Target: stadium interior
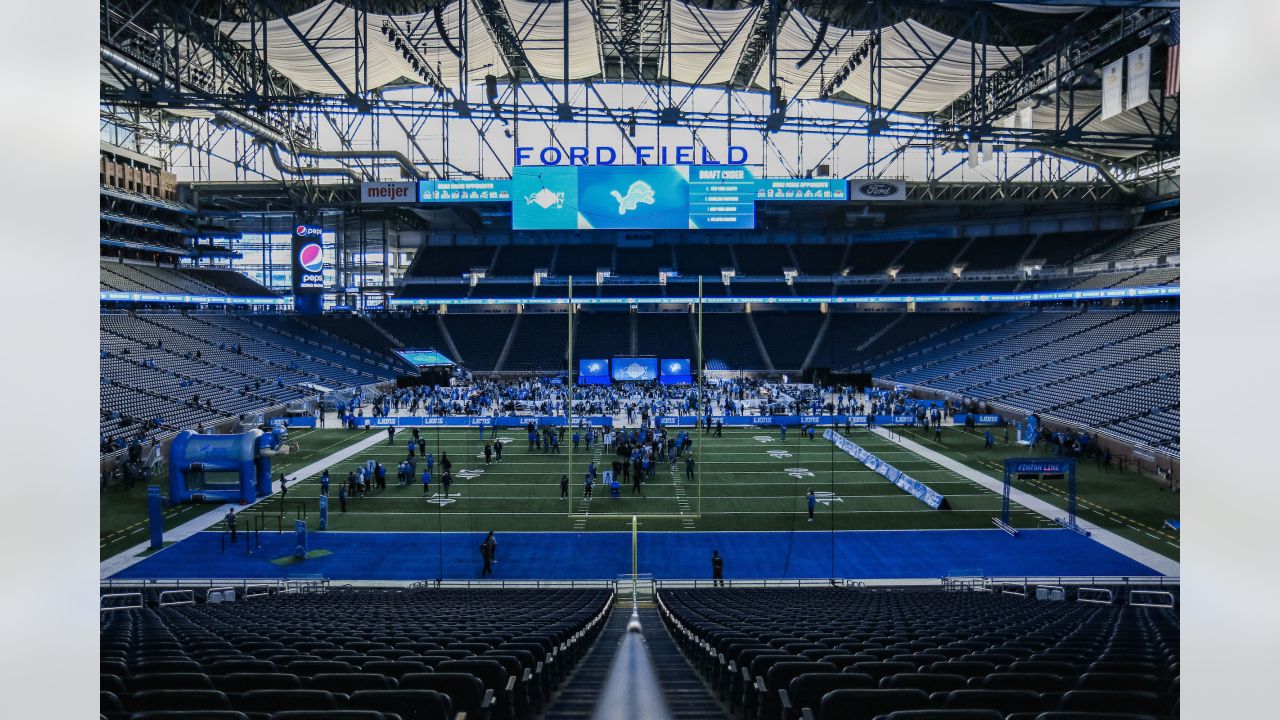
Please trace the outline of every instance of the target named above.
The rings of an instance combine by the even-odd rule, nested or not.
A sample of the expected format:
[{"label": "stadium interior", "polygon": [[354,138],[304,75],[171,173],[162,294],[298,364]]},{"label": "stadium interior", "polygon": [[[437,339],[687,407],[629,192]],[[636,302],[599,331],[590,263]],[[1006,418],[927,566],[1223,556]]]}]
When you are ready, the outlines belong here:
[{"label": "stadium interior", "polygon": [[1181,261],[1178,2],[842,0],[100,0],[99,206],[100,713],[103,720],[848,720],[1155,720],[1180,716]]}]

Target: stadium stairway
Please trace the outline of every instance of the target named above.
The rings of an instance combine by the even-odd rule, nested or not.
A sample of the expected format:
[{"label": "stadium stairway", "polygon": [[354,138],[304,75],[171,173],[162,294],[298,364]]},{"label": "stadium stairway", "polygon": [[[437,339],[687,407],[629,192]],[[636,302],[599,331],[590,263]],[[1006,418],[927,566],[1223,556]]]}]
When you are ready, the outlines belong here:
[{"label": "stadium stairway", "polygon": [[677,720],[725,720],[727,716],[723,708],[713,697],[701,679],[680,653],[668,633],[656,609],[652,608],[642,608],[638,611],[649,652],[673,718]]},{"label": "stadium stairway", "polygon": [[[677,649],[655,609],[642,607],[639,612],[643,635],[673,720],[727,720],[726,713]],[[592,715],[600,689],[604,686],[613,658],[630,619],[627,609],[616,606],[599,638],[540,720],[588,720]]]},{"label": "stadium stairway", "polygon": [[541,720],[585,720],[591,717],[599,690],[603,686],[616,648],[626,628],[629,619],[627,613],[615,608],[596,642],[547,710]]}]

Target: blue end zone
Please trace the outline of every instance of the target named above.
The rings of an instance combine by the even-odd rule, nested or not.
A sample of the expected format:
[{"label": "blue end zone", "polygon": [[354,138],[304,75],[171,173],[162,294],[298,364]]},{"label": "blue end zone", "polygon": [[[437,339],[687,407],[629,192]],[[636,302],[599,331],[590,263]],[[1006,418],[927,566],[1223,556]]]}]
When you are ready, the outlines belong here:
[{"label": "blue end zone", "polygon": [[[834,532],[834,566],[830,532],[643,532],[639,534],[639,570],[661,579],[709,579],[712,549],[725,557],[725,578],[824,578],[833,577],[876,579],[938,578],[960,572],[990,576],[1153,576],[1159,573],[1090,539],[1064,529],[1025,530],[1016,540],[1000,530],[850,531]],[[482,563],[479,548],[485,533],[415,533],[327,532],[310,534],[310,550],[327,550],[333,554],[292,565],[275,565],[271,560],[292,555],[294,534],[261,534],[262,546],[252,555],[245,555],[243,541],[220,553],[220,532],[203,532],[163,550],[112,576],[116,579],[282,578],[303,573],[348,580],[417,580],[437,578],[443,565],[443,579],[478,579]],[[609,579],[632,572],[630,532],[543,533],[499,532],[493,580],[569,579]]]}]

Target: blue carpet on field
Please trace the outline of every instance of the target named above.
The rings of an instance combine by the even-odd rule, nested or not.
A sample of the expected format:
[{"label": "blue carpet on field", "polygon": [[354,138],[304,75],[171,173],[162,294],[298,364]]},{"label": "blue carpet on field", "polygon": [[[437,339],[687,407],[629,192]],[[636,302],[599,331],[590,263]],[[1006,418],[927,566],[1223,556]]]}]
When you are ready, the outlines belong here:
[{"label": "blue carpet on field", "polygon": [[[1088,538],[1066,530],[1026,530],[1016,539],[997,529],[993,530],[879,531],[808,532],[639,532],[639,570],[662,579],[708,579],[713,548],[725,558],[725,578],[936,578],[951,575],[1022,576],[1153,576],[1157,572]],[[127,579],[280,578],[298,574],[318,574],[332,579],[369,580],[471,579],[480,576],[482,533],[441,533],[314,532],[309,535],[309,551],[327,550],[331,554],[286,565],[270,562],[293,554],[294,533],[261,534],[261,548],[245,555],[243,541],[221,553],[220,532],[203,532],[171,546],[112,576]],[[493,579],[609,579],[631,572],[631,537],[627,532],[503,532],[499,534]]]}]

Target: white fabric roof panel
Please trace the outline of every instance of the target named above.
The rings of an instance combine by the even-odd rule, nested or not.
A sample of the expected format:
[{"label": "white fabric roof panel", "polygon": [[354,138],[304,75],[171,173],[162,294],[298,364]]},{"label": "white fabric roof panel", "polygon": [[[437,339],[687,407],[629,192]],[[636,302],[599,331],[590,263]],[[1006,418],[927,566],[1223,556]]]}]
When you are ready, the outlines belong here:
[{"label": "white fabric roof panel", "polygon": [[751,27],[760,9],[756,7],[734,10],[714,10],[702,9],[677,1],[670,5],[672,45],[670,63],[665,52],[662,56],[661,75],[682,83],[723,84],[731,80],[738,61],[749,40]]},{"label": "white fabric roof panel", "polygon": [[[990,74],[1020,57],[1024,48],[980,45],[962,40],[953,41],[951,36],[931,29],[912,19],[881,29],[880,67],[881,103],[886,108],[897,106],[898,111],[912,113],[932,112],[941,109],[970,89],[975,66],[978,74]],[[865,61],[838,90],[865,102],[871,99],[871,65]],[[923,75],[915,89],[910,88]]]},{"label": "white fabric roof panel", "polygon": [[[355,36],[355,14],[350,8],[336,3],[326,3],[292,15],[288,18],[316,48],[317,52],[348,88],[355,89],[356,54],[353,50]],[[342,94],[342,87],[318,60],[306,43],[291,30],[284,19],[270,21],[258,27],[257,46],[262,47],[265,41],[267,62],[277,71],[307,91],[325,94]],[[378,42],[384,40],[375,25],[370,37],[367,71],[368,86],[377,87],[394,81],[412,72],[397,53],[384,53]],[[248,23],[224,22],[218,24],[219,29],[233,40],[247,47],[255,42],[254,29]]]},{"label": "white fabric roof panel", "polygon": [[[369,35],[371,48],[376,44],[383,45],[385,51],[403,64],[403,57],[381,33],[382,21],[390,19],[401,36],[409,36],[422,58],[449,84],[458,81],[462,60],[452,53],[435,28],[433,13],[418,14],[394,16],[369,15]],[[466,37],[468,80],[482,79],[486,74],[505,75],[506,69],[484,23],[481,11],[472,0],[458,0],[445,6],[442,11],[443,23],[451,43],[460,48],[464,31]],[[410,68],[406,68],[406,77],[417,78]],[[460,21],[465,4],[466,26]]]},{"label": "white fabric roof panel", "polygon": [[[882,103],[891,108],[906,95],[898,109],[904,112],[930,112],[945,106],[969,88],[971,56],[985,58],[988,73],[1019,57],[1021,48],[974,45],[909,20],[882,29]],[[734,10],[701,10],[677,0],[671,4],[672,58],[663,57],[662,75],[683,83],[723,84],[729,81],[747,43],[758,6]],[[813,99],[869,35],[869,31],[829,26],[818,52],[806,64],[798,65],[812,47],[822,23],[793,9],[784,18],[778,29],[778,75],[787,99]],[[408,33],[422,56],[448,83],[458,82],[461,64],[437,33],[430,13],[390,17],[370,14],[366,18],[369,47],[366,87],[377,87],[417,75],[381,32],[382,23],[390,18],[403,35]],[[547,80],[565,80],[563,4],[504,0],[504,6],[531,66]],[[350,89],[356,87],[355,13],[339,3],[323,3],[288,18],[315,46],[315,50]],[[273,68],[308,91],[339,95],[343,88],[317,60],[311,49],[281,20],[266,22],[267,58]],[[467,80],[476,80],[490,73],[504,75],[505,67],[474,0],[455,0],[443,9],[444,24],[452,42],[460,44],[463,32],[462,11],[466,6]],[[569,0],[569,80],[601,75],[601,50],[593,16],[595,0]],[[870,62],[865,62],[836,90],[863,102],[870,101]],[[238,43],[249,47],[254,41],[249,24],[224,22],[217,27]],[[767,62],[761,62],[754,84],[768,87]],[[930,69],[929,65],[939,53],[943,57]],[[925,77],[907,94],[922,73]]]},{"label": "white fabric roof panel", "polygon": [[[1095,119],[1085,125],[1084,129],[1091,132],[1105,132],[1144,135],[1152,133],[1159,119],[1160,109],[1156,102],[1161,88],[1152,86],[1152,101],[1105,119]],[[1101,91],[1096,89],[1075,90],[1073,120],[1078,122],[1101,104]],[[1056,109],[1052,102],[1032,111],[1032,126],[1037,129],[1054,129]],[[1178,111],[1178,98],[1166,98],[1165,113],[1168,120],[1176,120]],[[1143,151],[1098,150],[1097,153],[1119,158],[1126,158],[1138,155]],[[1066,106],[1064,97],[1063,113]]]},{"label": "white fabric roof panel", "polygon": [[[537,3],[520,0],[504,0],[504,4],[516,36],[520,39],[525,55],[532,67],[545,79],[566,80],[564,54],[564,6],[559,3]],[[568,79],[580,79],[602,74],[599,44],[592,12],[587,5],[595,0],[571,0],[568,4],[568,36],[569,42]]]},{"label": "white fabric roof panel", "polygon": [[[375,88],[406,78],[417,79],[418,75],[380,31],[384,21],[392,21],[402,37],[410,36],[423,59],[440,72],[446,83],[456,82],[462,62],[452,53],[436,31],[433,14],[426,13],[402,16],[367,15],[365,20],[368,43],[367,83],[362,79],[360,86]],[[315,46],[315,50],[350,90],[356,88],[355,14],[349,7],[335,3],[325,3],[290,16],[289,20]],[[316,58],[312,51],[281,19],[266,22],[267,62],[278,72],[308,91],[324,94],[342,94],[342,87]],[[486,30],[479,10],[471,0],[467,0],[468,75],[470,79],[482,77],[500,63],[498,52]],[[464,0],[445,6],[442,14],[446,31],[456,46],[462,33],[461,11]],[[253,30],[247,23],[224,22],[217,25],[228,37],[246,47],[254,43]],[[257,45],[263,46],[263,33],[259,27]],[[498,75],[505,71],[499,66]]]},{"label": "white fabric roof panel", "polygon": [[[821,46],[813,58],[801,66],[797,64],[810,52],[821,27],[821,22],[792,9],[779,24],[777,35],[777,73],[784,95],[788,100],[818,98],[824,84],[841,69],[854,52],[870,35],[870,31],[858,31],[832,26],[828,27]],[[753,81],[755,85],[767,89],[769,85],[768,61],[766,56],[761,62]]]},{"label": "white fabric roof panel", "polygon": [[[985,58],[987,73],[995,71],[1021,55],[1022,48],[978,45],[960,39],[951,44],[952,37],[910,19],[881,29],[881,103],[889,109],[902,100],[899,111],[921,113],[939,110],[968,90],[971,76],[971,59],[976,52],[979,63]],[[780,27],[778,37],[778,72],[785,96],[793,100],[818,98],[824,83],[841,70],[853,53],[872,34],[867,30],[853,30],[829,26],[818,54],[801,68],[796,65],[811,49],[820,28],[820,22],[797,11],[790,11]],[[866,59],[837,90],[864,102],[871,101],[871,63]],[[768,66],[762,62],[754,82],[761,87],[768,87]],[[923,73],[925,77],[911,90],[912,85]],[[819,69],[819,61],[827,57],[824,68]],[[937,63],[928,67],[939,56]]]}]

